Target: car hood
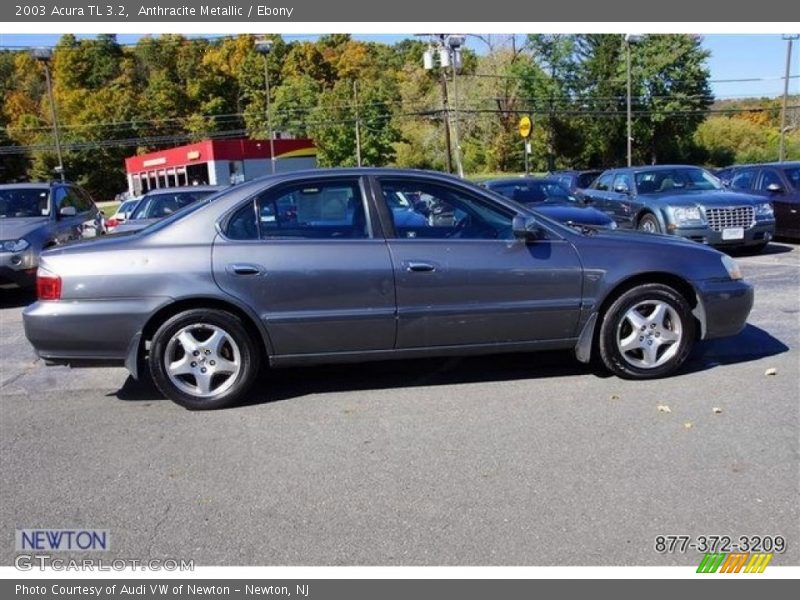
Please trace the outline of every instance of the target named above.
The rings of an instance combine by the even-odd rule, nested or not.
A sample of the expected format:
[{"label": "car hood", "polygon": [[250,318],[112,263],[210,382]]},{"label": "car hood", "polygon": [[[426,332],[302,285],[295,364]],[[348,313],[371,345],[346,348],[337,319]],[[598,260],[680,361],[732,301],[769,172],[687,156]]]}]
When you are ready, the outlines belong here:
[{"label": "car hood", "polygon": [[577,206],[571,203],[549,202],[526,205],[532,210],[540,213],[557,221],[564,223],[572,222],[572,223],[606,227],[610,226],[613,221],[608,215],[592,207],[586,206]]},{"label": "car hood", "polygon": [[693,206],[698,205],[714,207],[722,207],[738,205],[748,205],[766,202],[759,196],[745,193],[723,190],[716,190],[708,191],[698,190],[684,192],[643,195],[642,197],[673,206]]},{"label": "car hood", "polygon": [[14,218],[0,219],[0,240],[16,240],[24,237],[31,232],[48,223],[49,219],[46,217],[33,217],[29,218]]},{"label": "car hood", "polygon": [[592,238],[599,239],[605,239],[617,242],[624,242],[634,244],[656,244],[670,246],[691,247],[701,249],[707,249],[711,250],[710,246],[705,246],[689,239],[679,236],[656,233],[647,233],[632,229],[604,229],[594,233],[590,234]]}]

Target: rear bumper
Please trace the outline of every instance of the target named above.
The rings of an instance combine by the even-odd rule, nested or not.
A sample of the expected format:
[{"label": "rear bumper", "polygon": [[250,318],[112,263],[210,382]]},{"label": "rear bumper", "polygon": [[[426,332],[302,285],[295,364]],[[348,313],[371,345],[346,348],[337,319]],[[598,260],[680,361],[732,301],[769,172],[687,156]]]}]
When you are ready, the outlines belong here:
[{"label": "rear bumper", "polygon": [[737,247],[757,245],[768,242],[775,236],[775,220],[769,221],[757,221],[755,225],[744,230],[744,236],[742,239],[730,240],[722,240],[722,232],[713,230],[707,227],[687,228],[675,228],[671,233],[683,237],[705,244],[717,247]]},{"label": "rear bumper", "polygon": [[125,361],[132,341],[138,339],[138,334],[152,314],[168,302],[170,298],[158,297],[147,298],[97,300],[89,301],[56,301],[36,302],[23,310],[23,321],[25,334],[39,356],[49,362],[65,364],[89,363],[93,361]]},{"label": "rear bumper", "polygon": [[754,302],[754,291],[751,285],[743,281],[719,281],[715,280],[702,282],[695,285],[700,303],[698,308],[702,313],[702,319],[705,325],[703,339],[710,339],[736,335],[744,328]]}]

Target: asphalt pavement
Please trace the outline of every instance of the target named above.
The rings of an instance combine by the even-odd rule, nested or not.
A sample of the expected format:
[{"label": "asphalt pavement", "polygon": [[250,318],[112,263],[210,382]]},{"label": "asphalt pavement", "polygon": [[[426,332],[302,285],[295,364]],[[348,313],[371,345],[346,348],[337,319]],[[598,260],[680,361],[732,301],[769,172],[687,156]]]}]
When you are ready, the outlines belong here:
[{"label": "asphalt pavement", "polygon": [[738,257],[746,278],[756,286],[756,302],[747,328],[737,337],[704,343],[680,374],[660,381],[636,382],[598,376],[563,352],[277,370],[262,379],[247,405],[222,411],[193,413],[159,397],[150,386],[133,381],[122,368],[73,370],[42,365],[23,336],[20,313],[29,296],[1,291],[0,304],[0,565],[13,563],[15,529],[80,527],[110,530],[111,551],[96,558],[189,558],[201,565],[697,565],[702,553],[657,554],[654,539],[661,535],[784,536],[787,552],[773,557],[772,565],[800,563],[800,246],[774,242],[763,255]]}]

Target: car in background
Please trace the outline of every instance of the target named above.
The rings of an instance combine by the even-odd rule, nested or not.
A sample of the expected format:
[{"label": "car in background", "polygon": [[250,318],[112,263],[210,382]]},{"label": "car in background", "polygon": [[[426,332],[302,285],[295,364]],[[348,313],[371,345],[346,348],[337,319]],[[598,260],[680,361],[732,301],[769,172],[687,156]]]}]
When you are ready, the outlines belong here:
[{"label": "car in background", "polygon": [[41,250],[79,239],[95,237],[104,232],[102,215],[87,192],[72,183],[59,181],[48,183],[21,183],[0,185],[0,288],[30,287],[35,284],[35,276]]},{"label": "car in background", "polygon": [[611,216],[620,228],[635,229],[650,233],[662,233],[676,235],[698,242],[722,248],[744,247],[756,252],[763,250],[775,234],[775,219],[771,203],[756,195],[735,192],[724,189],[718,178],[700,167],[680,165],[661,165],[606,170],[584,193],[584,200]]},{"label": "car in background", "polygon": [[772,203],[776,222],[776,235],[795,239],[800,238],[800,161],[795,162],[767,163],[740,166],[735,168],[730,179],[729,187],[731,190],[756,194]]},{"label": "car in background", "polygon": [[[189,409],[221,408],[243,399],[264,367],[561,349],[571,349],[582,363],[596,357],[611,372],[630,379],[652,379],[676,372],[698,340],[734,335],[743,328],[753,303],[753,288],[745,282],[734,260],[716,250],[678,238],[605,230],[581,231],[564,226],[502,196],[442,173],[392,169],[325,169],[278,174],[243,183],[190,206],[133,236],[106,236],[103,240],[45,251],[38,273],[39,300],[22,312],[26,336],[47,364],[90,365],[124,363],[136,378],[147,368],[160,392]],[[385,199],[401,197],[441,208],[451,220],[400,220]],[[297,213],[285,211],[292,198]]]},{"label": "car in background", "polygon": [[572,194],[557,178],[501,178],[484,181],[479,185],[529,207],[544,215],[567,225],[579,227],[596,227],[613,229],[618,226],[613,219],[604,213],[592,207],[586,205]]},{"label": "car in background", "polygon": [[138,202],[125,222],[118,225],[114,230],[115,234],[136,232],[164,218],[169,216],[190,205],[222,190],[225,186],[217,186],[204,185],[200,186],[189,186],[170,188],[163,188],[152,190],[140,197]]},{"label": "car in background", "polygon": [[124,201],[119,205],[115,213],[110,217],[106,219],[106,228],[108,233],[112,233],[118,226],[126,221],[142,197],[135,197]]},{"label": "car in background", "polygon": [[579,196],[582,194],[582,190],[589,187],[602,172],[602,170],[563,170],[550,172],[548,176],[559,180],[570,192]]}]

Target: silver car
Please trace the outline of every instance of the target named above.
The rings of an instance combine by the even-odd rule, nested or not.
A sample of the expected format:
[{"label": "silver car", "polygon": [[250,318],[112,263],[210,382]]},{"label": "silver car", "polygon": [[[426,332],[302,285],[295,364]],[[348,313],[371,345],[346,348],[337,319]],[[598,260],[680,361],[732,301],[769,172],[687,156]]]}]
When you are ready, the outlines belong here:
[{"label": "silver car", "polygon": [[[205,199],[135,235],[45,251],[38,276],[40,300],[23,311],[26,336],[45,361],[76,366],[109,362],[124,363],[135,377],[147,368],[163,395],[191,409],[219,408],[237,402],[249,391],[263,367],[571,348],[584,363],[596,356],[607,369],[622,377],[641,379],[665,376],[681,366],[696,340],[737,334],[743,327],[753,302],[753,288],[743,281],[735,262],[723,253],[675,237],[615,231],[576,231],[464,181],[437,173],[383,169],[345,169],[298,172],[263,178],[232,188],[210,201]],[[400,219],[390,204],[399,194],[420,208],[435,206],[448,219]]]},{"label": "silver car", "polygon": [[221,186],[187,186],[189,187],[165,188],[153,190],[138,198],[138,202],[125,220],[117,225],[113,233],[128,233],[141,230],[159,220],[169,216],[200,200],[216,193],[225,188]]}]

